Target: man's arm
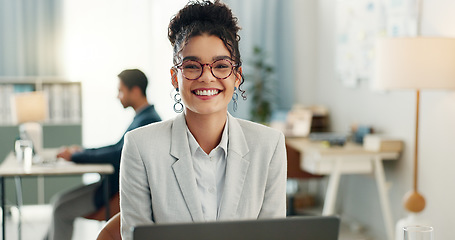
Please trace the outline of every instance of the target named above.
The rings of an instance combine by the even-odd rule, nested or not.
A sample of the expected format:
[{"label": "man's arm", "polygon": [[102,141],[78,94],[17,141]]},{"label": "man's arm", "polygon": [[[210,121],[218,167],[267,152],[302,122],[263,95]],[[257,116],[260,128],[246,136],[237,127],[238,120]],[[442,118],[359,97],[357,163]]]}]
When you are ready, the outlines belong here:
[{"label": "man's arm", "polygon": [[71,161],[78,163],[105,163],[118,164],[120,159],[123,143],[123,139],[119,143],[112,145],[100,148],[86,149],[84,151],[76,152],[71,156]]}]

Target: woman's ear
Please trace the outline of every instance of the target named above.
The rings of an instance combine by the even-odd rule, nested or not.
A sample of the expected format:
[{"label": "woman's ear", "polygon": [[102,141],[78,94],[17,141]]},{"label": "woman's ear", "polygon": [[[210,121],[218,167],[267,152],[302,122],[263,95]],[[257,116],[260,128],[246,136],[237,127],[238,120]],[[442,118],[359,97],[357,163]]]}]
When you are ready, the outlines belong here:
[{"label": "woman's ear", "polygon": [[235,71],[235,86],[238,88],[241,83],[242,79],[242,67],[240,67],[236,70],[238,71]]},{"label": "woman's ear", "polygon": [[171,82],[174,87],[174,88],[178,88],[177,70],[175,67],[172,67],[170,70],[171,78]]}]

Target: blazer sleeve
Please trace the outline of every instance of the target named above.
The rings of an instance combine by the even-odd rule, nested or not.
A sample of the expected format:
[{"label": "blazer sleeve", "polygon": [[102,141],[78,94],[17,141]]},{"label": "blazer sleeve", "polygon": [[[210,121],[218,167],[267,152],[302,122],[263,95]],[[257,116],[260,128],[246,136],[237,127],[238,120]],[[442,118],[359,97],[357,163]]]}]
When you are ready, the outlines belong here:
[{"label": "blazer sleeve", "polygon": [[152,218],[151,195],[145,166],[141,157],[132,134],[127,133],[125,136],[125,142],[122,153],[120,172],[120,208],[121,214],[121,231],[122,239],[127,240],[132,240],[132,227],[145,224],[153,223]]},{"label": "blazer sleeve", "polygon": [[286,190],[287,168],[287,160],[286,155],[284,135],[280,133],[278,141],[268,169],[268,174],[263,204],[260,212],[258,218],[277,218],[286,216]]}]

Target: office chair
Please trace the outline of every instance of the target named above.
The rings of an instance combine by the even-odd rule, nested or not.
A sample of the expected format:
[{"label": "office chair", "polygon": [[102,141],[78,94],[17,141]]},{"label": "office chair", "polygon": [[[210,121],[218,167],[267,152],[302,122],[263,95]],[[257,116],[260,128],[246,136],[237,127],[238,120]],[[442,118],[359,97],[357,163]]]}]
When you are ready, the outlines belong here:
[{"label": "office chair", "polygon": [[106,224],[100,232],[96,240],[121,240],[120,225],[120,212],[119,212],[113,216]]},{"label": "office chair", "polygon": [[[120,212],[119,197],[119,193],[116,193],[109,201],[109,217],[111,218],[115,215]],[[102,207],[96,211],[87,215],[83,218],[95,220],[102,221],[106,220],[106,207],[104,206]]]}]

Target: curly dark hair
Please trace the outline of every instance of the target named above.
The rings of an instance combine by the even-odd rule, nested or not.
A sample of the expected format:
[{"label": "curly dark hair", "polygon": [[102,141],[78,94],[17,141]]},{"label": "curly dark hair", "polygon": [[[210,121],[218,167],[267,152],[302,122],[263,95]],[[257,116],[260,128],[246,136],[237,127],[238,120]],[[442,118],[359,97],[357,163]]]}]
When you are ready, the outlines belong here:
[{"label": "curly dark hair", "polygon": [[[231,9],[226,5],[217,0],[213,2],[205,0],[201,1],[191,1],[174,16],[171,20],[168,27],[168,37],[173,47],[174,56],[173,59],[174,64],[177,65],[181,62],[180,53],[191,37],[207,34],[219,37],[223,42],[230,54],[232,59],[236,64],[234,71],[237,71],[242,64],[239,47],[240,36],[237,34],[240,29],[237,18],[233,16]],[[244,77],[242,73],[239,89],[244,100],[246,99],[245,91],[240,88],[244,81]]]}]

